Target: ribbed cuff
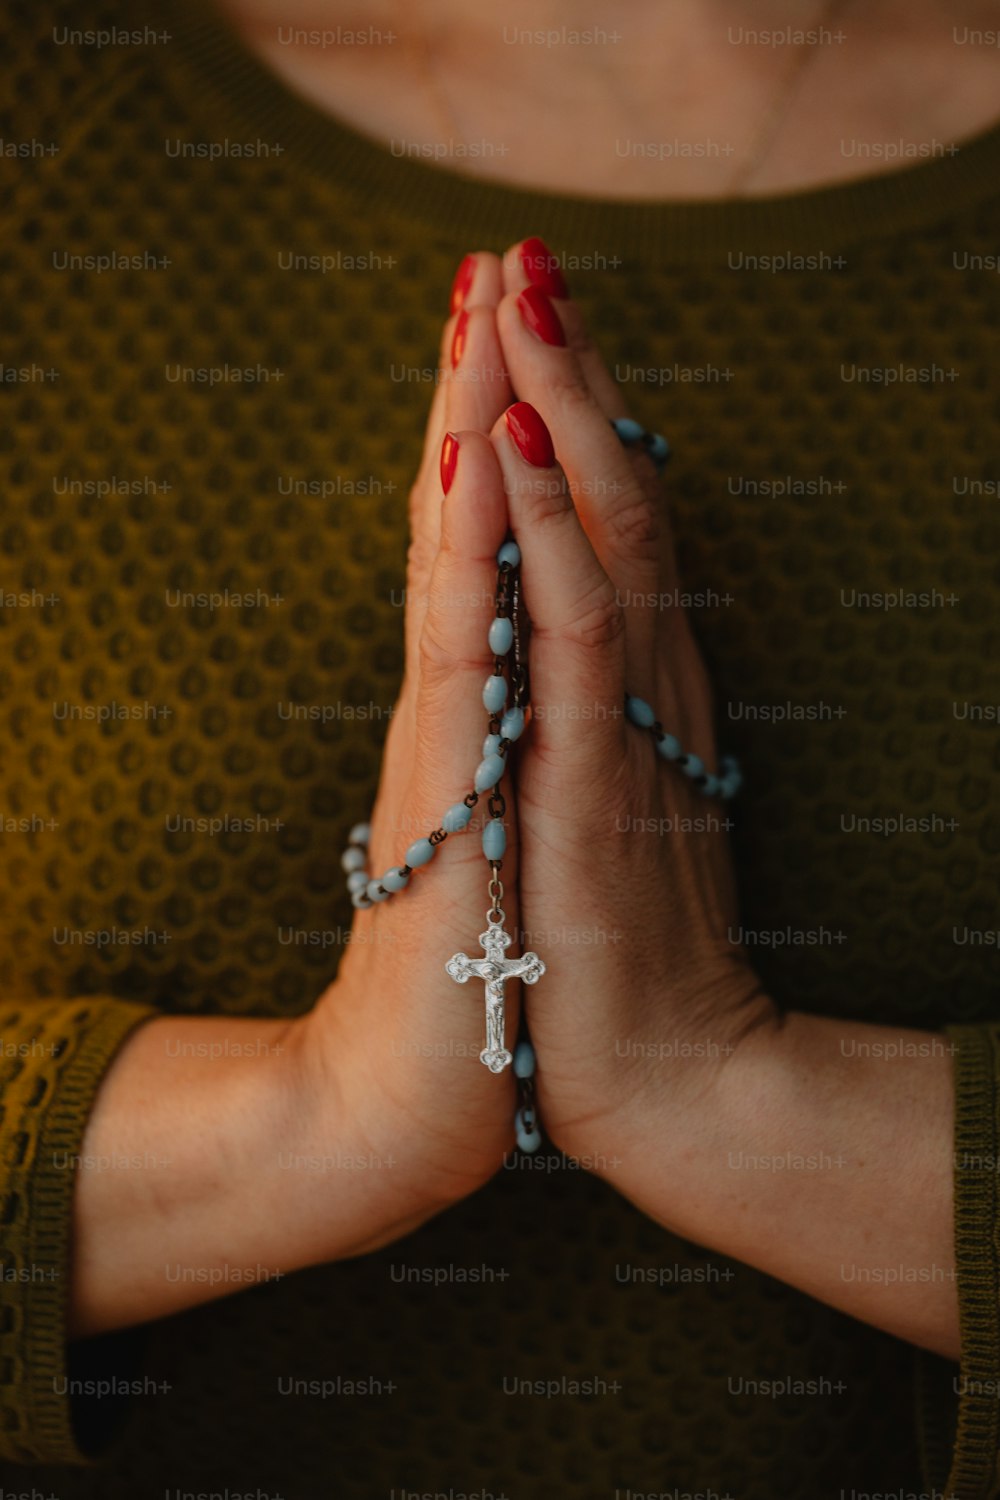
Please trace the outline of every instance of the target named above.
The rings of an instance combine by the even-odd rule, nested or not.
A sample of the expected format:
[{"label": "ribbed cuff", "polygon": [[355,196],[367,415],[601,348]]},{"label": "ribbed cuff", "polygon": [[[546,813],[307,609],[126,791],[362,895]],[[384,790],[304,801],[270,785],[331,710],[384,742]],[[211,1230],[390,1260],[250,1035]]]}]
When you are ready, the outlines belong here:
[{"label": "ribbed cuff", "polygon": [[[25,1258],[29,1264],[51,1268],[53,1279],[31,1280],[20,1289],[21,1368],[24,1429],[0,1439],[0,1446],[19,1462],[90,1463],[96,1445],[74,1420],[78,1413],[66,1386],[69,1372],[68,1332],[73,1198],[76,1173],[56,1164],[80,1153],[86,1123],[99,1085],[116,1052],[139,1024],[161,1013],[150,1007],[90,997],[84,1002],[67,1003],[67,1019],[75,1031],[52,1087],[52,1099],[40,1126],[37,1148],[28,1185],[29,1196]],[[87,1341],[75,1346],[72,1375],[79,1379],[81,1364],[86,1364]],[[103,1430],[110,1412],[101,1412]]]},{"label": "ribbed cuff", "polygon": [[928,1356],[923,1359],[919,1384],[926,1478],[946,1500],[991,1500],[1000,1490],[1000,1247],[998,1243],[998,1189],[1000,1166],[1000,1029],[989,1026],[948,1027],[947,1035],[959,1046],[955,1058],[954,1224],[960,1317],[960,1366]]}]

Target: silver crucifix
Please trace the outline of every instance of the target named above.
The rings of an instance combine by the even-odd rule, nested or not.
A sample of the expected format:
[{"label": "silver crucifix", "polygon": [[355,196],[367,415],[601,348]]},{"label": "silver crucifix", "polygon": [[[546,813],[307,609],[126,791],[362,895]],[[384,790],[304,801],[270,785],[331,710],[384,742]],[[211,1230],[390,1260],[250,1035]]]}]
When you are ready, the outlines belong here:
[{"label": "silver crucifix", "polygon": [[465,984],[472,977],[481,978],[485,983],[487,1045],[480,1054],[480,1059],[492,1072],[499,1073],[512,1062],[512,1053],[504,1046],[505,1004],[504,986],[508,979],[519,978],[526,984],[533,984],[545,973],[545,965],[535,953],[529,952],[516,959],[508,959],[503,954],[513,940],[503,927],[504,913],[495,907],[488,915],[488,929],[479,935],[479,942],[486,956],[481,959],[471,959],[463,952],[455,954],[445,965],[447,973],[457,982]]}]

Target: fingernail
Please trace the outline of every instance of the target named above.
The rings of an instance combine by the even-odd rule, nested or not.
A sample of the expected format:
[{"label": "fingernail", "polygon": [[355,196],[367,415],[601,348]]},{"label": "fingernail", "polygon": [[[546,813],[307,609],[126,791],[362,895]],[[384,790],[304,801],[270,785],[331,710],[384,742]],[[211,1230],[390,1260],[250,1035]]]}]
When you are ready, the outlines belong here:
[{"label": "fingernail", "polygon": [[459,452],[459,444],[457,438],[449,431],[443,441],[440,458],[440,475],[442,488],[445,495],[449,492],[454,478]]},{"label": "fingernail", "polygon": [[474,280],[476,265],[476,257],[470,253],[461,261],[453,281],[450,298],[450,314],[454,314],[462,306]]},{"label": "fingernail", "polygon": [[567,298],[569,293],[566,281],[556,258],[542,239],[538,237],[533,237],[524,241],[520,248],[520,256],[522,267],[532,284],[539,287],[550,297]]},{"label": "fingernail", "polygon": [[459,314],[454,331],[451,349],[451,359],[452,369],[457,368],[465,348],[469,318],[469,313],[468,309],[462,309]]},{"label": "fingernail", "polygon": [[551,468],[555,461],[554,449],[548,428],[535,408],[527,402],[517,402],[506,410],[505,417],[508,430],[517,448],[526,461],[536,467]]},{"label": "fingernail", "polygon": [[548,345],[560,347],[564,347],[566,342],[560,321],[552,304],[544,291],[538,286],[532,285],[520,293],[517,299],[518,308],[523,322],[530,331]]}]

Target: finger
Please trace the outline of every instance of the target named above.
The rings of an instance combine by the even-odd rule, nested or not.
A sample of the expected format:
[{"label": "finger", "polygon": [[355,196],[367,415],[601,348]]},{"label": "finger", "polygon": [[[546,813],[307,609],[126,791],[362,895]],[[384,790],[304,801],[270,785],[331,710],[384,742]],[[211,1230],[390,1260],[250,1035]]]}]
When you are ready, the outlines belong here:
[{"label": "finger", "polygon": [[509,247],[502,258],[503,293],[517,295],[533,284],[549,297],[559,302],[559,313],[568,346],[576,355],[588,387],[607,418],[620,418],[630,415],[625,398],[588,333],[582,310],[571,298],[559,258],[539,237],[532,237]]},{"label": "finger", "polygon": [[551,433],[585,529],[612,579],[654,586],[657,579],[660,497],[652,466],[646,461],[641,468],[624,448],[594,397],[575,353],[567,344],[561,313],[538,286],[503,299],[495,315],[511,381],[521,399],[536,407]]},{"label": "finger", "polygon": [[[496,555],[509,526],[501,471],[489,439],[482,433],[465,431],[446,435],[442,458],[444,497],[441,520],[441,543],[432,574],[427,611],[421,632],[416,707],[416,738],[413,748],[413,788],[416,803],[437,810],[437,827],[446,810],[464,798],[472,787],[490,717],[483,703],[483,687],[492,667],[487,635],[495,613]],[[482,858],[480,839],[464,840],[460,859]]]},{"label": "finger", "polygon": [[491,435],[503,473],[512,531],[520,549],[524,604],[531,621],[530,662],[533,753],[552,772],[554,789],[566,775],[589,777],[621,765],[624,755],[624,614],[615,597],[615,590],[577,517],[562,470],[555,461],[551,437],[537,410],[522,401],[509,408]]},{"label": "finger", "polygon": [[638,465],[623,447],[589,387],[577,357],[565,343],[561,322],[554,305],[536,286],[503,299],[498,310],[498,329],[511,380],[520,397],[535,407],[550,430],[579,518],[627,616],[627,647],[630,690],[644,696],[653,690],[652,673],[658,634],[656,611],[648,606],[660,586],[660,543],[663,499],[651,464]]},{"label": "finger", "polygon": [[[478,423],[459,423],[461,412],[448,410],[448,401],[454,381],[453,352],[456,332],[462,320],[462,313],[477,307],[496,308],[502,295],[502,266],[497,256],[488,252],[476,252],[465,257],[459,266],[452,284],[449,313],[443,328],[439,347],[436,389],[426,430],[420,477],[434,471],[445,431],[454,429],[456,423],[477,427]],[[488,425],[480,430],[488,431],[495,414]]]},{"label": "finger", "polygon": [[[488,433],[510,399],[510,384],[499,343],[492,304],[467,300],[446,326],[447,355],[450,376],[439,388],[440,409],[432,416],[428,431],[428,452],[433,454],[433,465],[425,463],[411,496],[411,538],[408,571],[406,634],[407,669],[413,669],[424,619],[431,572],[440,544],[442,491],[437,461],[446,431],[473,430]],[[499,288],[500,267],[496,256],[475,256],[476,268],[469,298],[488,295]],[[430,448],[432,431],[437,432],[434,449]]]}]

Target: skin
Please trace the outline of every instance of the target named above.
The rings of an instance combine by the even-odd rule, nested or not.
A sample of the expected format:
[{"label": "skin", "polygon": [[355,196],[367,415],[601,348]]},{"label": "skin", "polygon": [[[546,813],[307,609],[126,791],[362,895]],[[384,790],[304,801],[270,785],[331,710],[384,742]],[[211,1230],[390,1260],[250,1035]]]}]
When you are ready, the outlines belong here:
[{"label": "skin", "polygon": [[[443,163],[455,170],[524,187],[608,198],[711,198],[786,192],[887,169],[844,142],[961,142],[993,124],[997,116],[997,49],[954,43],[953,32],[998,29],[997,0],[883,0],[752,0],[573,0],[505,0],[503,7],[448,0],[223,0],[230,19],[269,68],[306,99],[377,141],[484,142],[493,147],[470,163],[459,156]],[[842,39],[811,47],[738,44],[730,33],[822,29]],[[295,45],[291,34],[339,27],[395,37],[385,45]],[[566,27],[597,32],[599,43],[549,46],[517,42],[518,35]],[[667,144],[665,154],[632,154],[622,142]],[[672,146],[674,142],[703,144],[698,156]]]},{"label": "skin", "polygon": [[[406,676],[389,740],[372,828],[373,871],[398,861],[400,841],[431,826],[468,780],[471,749],[484,731],[480,696],[496,549],[510,525],[522,545],[524,599],[532,621],[533,722],[517,758],[516,855],[505,861],[509,916],[530,932],[589,926],[621,932],[619,944],[560,947],[530,1004],[542,1116],[553,1143],[587,1162],[664,1227],[762,1268],[875,1325],[949,1355],[959,1344],[951,1243],[949,1059],[928,1035],[928,1056],[898,1067],[852,1056],[849,1041],[893,1041],[892,1032],[778,1012],[725,932],[737,919],[725,836],[719,827],[655,839],[616,831],[620,818],[678,817],[696,825],[702,808],[684,778],[657,760],[650,741],[613,714],[626,685],[649,698],[709,765],[716,761],[708,683],[684,615],[619,604],[677,576],[652,465],[622,448],[607,423],[624,406],[571,301],[558,305],[568,347],[549,348],[523,325],[515,295],[526,284],[515,246],[504,260],[478,254],[467,342],[458,371],[441,381],[428,424],[425,459],[411,497]],[[476,836],[458,838],[401,899],[359,914],[340,974],[309,1014],[294,1023],[160,1018],[141,1027],[108,1073],[87,1131],[85,1152],[111,1152],[156,1150],[169,1138],[174,1161],[159,1173],[80,1174],[73,1317],[80,1333],[152,1317],[235,1288],[167,1278],[167,1265],[200,1265],[223,1277],[235,1263],[281,1270],[361,1253],[395,1238],[487,1181],[512,1145],[513,1079],[486,1075],[473,1061],[482,1033],[481,1004],[443,975],[442,956],[467,946],[483,922],[483,863]],[[550,472],[526,464],[506,429],[507,377],[544,417],[564,462]],[[270,1039],[266,1057],[177,1063],[178,1039]],[[313,1174],[279,1165],[296,1156],[333,1156],[370,1166],[337,1170],[337,1192],[317,1193]],[[734,1149],[749,1159],[797,1154],[832,1164],[813,1171],[733,1170]],[[856,1267],[941,1267],[941,1278],[887,1285],[857,1276]],[[460,458],[446,498],[436,468],[446,431],[457,434]],[[413,1059],[413,1046],[449,1038],[465,1055]],[[583,734],[566,705],[597,709]]]},{"label": "skin", "polygon": [[[533,724],[518,753],[504,872],[508,925],[539,933],[590,925],[624,934],[615,945],[558,948],[542,983],[527,995],[545,1129],[557,1147],[584,1160],[663,1227],[751,1264],[899,1337],[955,1357],[959,1343],[951,1222],[951,1060],[938,1037],[908,1032],[925,1053],[891,1065],[855,1045],[898,1041],[896,1032],[778,1011],[725,933],[737,920],[725,837],[712,827],[653,839],[616,831],[618,817],[694,818],[705,809],[681,777],[657,761],[649,739],[610,713],[580,724],[550,710],[565,704],[616,707],[627,683],[710,764],[715,764],[710,691],[683,612],[623,609],[620,598],[677,586],[676,564],[652,467],[621,449],[606,421],[626,409],[572,302],[556,303],[569,347],[553,350],[523,327],[515,297],[526,281],[514,246],[502,259],[478,253],[463,371],[484,377],[440,380],[411,501],[405,677],[387,748],[373,826],[373,869],[387,869],[466,787],[483,729],[481,690],[496,547],[510,525],[524,549],[524,592],[533,630]],[[135,1032],[106,1074],[87,1128],[84,1153],[155,1153],[171,1159],[158,1171],[77,1174],[71,1326],[80,1335],[155,1317],[236,1289],[235,1283],[170,1281],[164,1269],[179,1262],[224,1278],[231,1267],[264,1267],[268,1274],[362,1253],[394,1239],[487,1182],[512,1144],[513,1083],[475,1063],[483,1027],[479,986],[456,987],[443,973],[442,955],[472,950],[484,916],[482,857],[477,834],[457,838],[405,895],[361,915],[337,979],[298,1022],[157,1018]],[[745,18],[724,4],[631,9],[621,49],[565,49],[547,74],[530,50],[484,42],[481,22],[426,0],[397,55],[360,63],[356,93],[338,56],[269,58],[262,34],[275,15],[246,1],[233,16],[254,46],[302,92],[371,134],[379,107],[390,132],[440,137],[442,88],[469,137],[531,124],[555,79],[563,91],[562,134],[534,130],[503,168],[509,181],[634,196],[712,195],[729,189],[711,170],[661,162],[602,174],[599,146],[615,131],[653,140],[749,130],[779,83],[775,55],[722,46],[718,27]],[[982,55],[955,47],[942,68],[941,25],[997,25],[996,6],[909,7],[900,33],[889,4],[853,22],[889,69],[876,89],[866,59],[829,48],[809,66],[839,69],[836,136],[961,138],[991,124]],[[815,76],[810,112],[791,113],[741,191],[773,191],[848,175],[827,127],[833,105]],[[502,420],[514,390],[541,412],[562,465],[549,476],[523,463]],[[665,56],[687,25],[692,68],[658,72],[624,101],[623,80],[643,78],[649,23]],[[277,18],[290,25],[392,23],[379,7],[322,6]],[[493,96],[476,73],[477,42],[512,71],[492,120],[477,114]],[[734,1170],[733,1152],[750,1159],[796,1154],[835,1164],[811,1171]],[[711,131],[701,113],[706,94],[686,87],[698,68],[736,70],[713,94]],[[777,3],[754,12],[756,25],[815,24],[818,15]],[[460,440],[455,482],[443,498],[437,467],[446,431]],[[426,39],[439,87],[414,86],[409,48]],[[313,1155],[338,1160],[332,1179],[280,1163]],[[517,3],[509,22],[537,27],[567,22]],[[857,1272],[904,1266],[924,1277],[890,1284]],[[575,13],[576,24],[614,24],[619,15],[593,5]],[[465,1055],[411,1055],[427,1040],[446,1040]],[[447,372],[454,319],[442,332],[442,369]],[[517,986],[510,989],[509,1036],[516,1026]]]}]

